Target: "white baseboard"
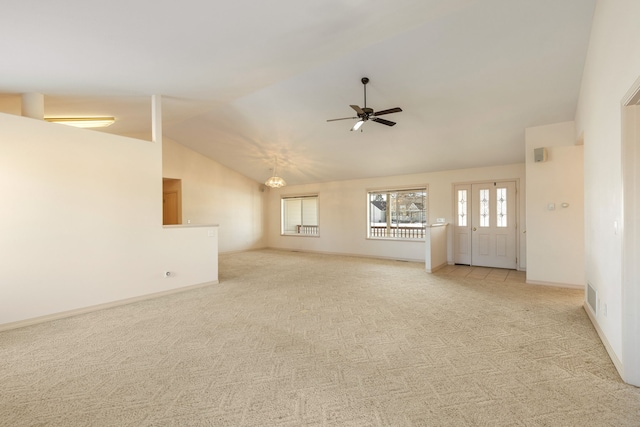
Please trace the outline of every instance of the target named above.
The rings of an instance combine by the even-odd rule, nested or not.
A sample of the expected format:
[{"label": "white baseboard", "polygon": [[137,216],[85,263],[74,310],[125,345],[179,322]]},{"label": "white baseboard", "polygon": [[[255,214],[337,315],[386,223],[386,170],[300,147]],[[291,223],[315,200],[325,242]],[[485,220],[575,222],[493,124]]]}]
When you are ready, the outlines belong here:
[{"label": "white baseboard", "polygon": [[219,252],[220,255],[224,254],[225,255],[230,255],[242,253],[267,249],[271,249],[265,246],[263,247],[249,248],[245,249],[233,250],[223,252]]},{"label": "white baseboard", "polygon": [[574,284],[560,283],[540,281],[528,280],[526,280],[526,284],[546,286],[566,288],[584,290],[585,286],[582,284]]},{"label": "white baseboard", "polygon": [[370,255],[364,254],[346,253],[326,251],[322,251],[299,249],[278,248],[272,247],[266,248],[266,249],[285,252],[296,252],[313,254],[338,256],[371,259],[399,261],[425,263],[424,258],[420,259],[407,258],[393,257]]},{"label": "white baseboard", "polygon": [[216,285],[220,281],[216,281],[208,282],[169,290],[130,298],[76,309],[47,315],[37,317],[9,323],[0,324],[0,332],[24,327],[46,322],[74,316],[124,305],[146,300],[183,292],[211,285]]},{"label": "white baseboard", "polygon": [[623,369],[623,365],[615,353],[613,349],[599,325],[594,314],[586,302],[583,304],[583,308],[587,314],[591,321],[597,333],[609,356],[620,376],[622,378]]},{"label": "white baseboard", "polygon": [[430,269],[426,269],[427,272],[430,273],[434,273],[448,265],[450,265],[446,262],[443,263],[437,266]]}]

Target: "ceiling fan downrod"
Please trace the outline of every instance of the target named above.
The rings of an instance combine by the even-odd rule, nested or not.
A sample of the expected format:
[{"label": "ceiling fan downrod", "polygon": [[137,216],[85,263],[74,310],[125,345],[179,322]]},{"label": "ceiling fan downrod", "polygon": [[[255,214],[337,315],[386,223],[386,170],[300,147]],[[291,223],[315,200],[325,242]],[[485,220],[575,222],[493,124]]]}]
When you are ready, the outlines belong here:
[{"label": "ceiling fan downrod", "polygon": [[365,109],[367,105],[366,98],[366,86],[369,81],[369,78],[365,77],[364,76],[361,80],[364,86],[364,107]]}]

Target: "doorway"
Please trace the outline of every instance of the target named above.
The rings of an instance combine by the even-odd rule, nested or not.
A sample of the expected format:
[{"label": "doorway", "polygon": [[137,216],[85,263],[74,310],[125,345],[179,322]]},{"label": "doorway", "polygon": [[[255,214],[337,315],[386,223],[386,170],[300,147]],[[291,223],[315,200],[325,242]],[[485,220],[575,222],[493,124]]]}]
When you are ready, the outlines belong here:
[{"label": "doorway", "polygon": [[181,180],[179,179],[163,178],[163,225],[173,225],[182,223],[182,211],[181,188]]},{"label": "doorway", "polygon": [[640,199],[638,195],[640,191],[640,76],[622,100],[622,177],[623,183],[622,262],[622,303],[621,312],[622,349],[621,360],[623,364],[621,375],[624,381],[640,387],[640,343],[637,339],[640,333],[640,279],[640,264],[638,260],[640,253]]},{"label": "doorway", "polygon": [[454,185],[454,194],[456,218],[453,225],[454,263],[476,266],[511,269],[517,269],[517,223],[516,219],[517,201],[517,188],[516,181],[493,181]]}]

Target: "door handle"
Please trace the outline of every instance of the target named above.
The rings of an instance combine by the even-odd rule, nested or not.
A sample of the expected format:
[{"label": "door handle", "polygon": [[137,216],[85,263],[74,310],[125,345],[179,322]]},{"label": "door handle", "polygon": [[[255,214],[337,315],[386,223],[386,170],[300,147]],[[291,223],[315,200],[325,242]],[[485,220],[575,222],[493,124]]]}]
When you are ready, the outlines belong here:
[{"label": "door handle", "polygon": [[473,227],[473,231],[476,231],[476,227]]}]

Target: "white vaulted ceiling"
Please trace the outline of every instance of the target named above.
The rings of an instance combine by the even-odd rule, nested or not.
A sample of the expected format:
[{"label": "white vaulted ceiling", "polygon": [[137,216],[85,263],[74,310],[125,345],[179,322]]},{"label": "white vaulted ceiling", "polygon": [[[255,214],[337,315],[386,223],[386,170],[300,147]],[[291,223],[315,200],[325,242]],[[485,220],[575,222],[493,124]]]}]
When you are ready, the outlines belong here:
[{"label": "white vaulted ceiling", "polygon": [[[0,93],[7,95],[33,92],[44,93],[46,115],[115,115],[118,122],[104,131],[130,135],[149,132],[150,94],[163,94],[164,135],[260,182],[266,179],[277,155],[280,174],[291,184],[299,184],[524,162],[524,128],[574,119],[595,0],[329,0],[312,2],[297,0],[237,0],[226,2],[214,0],[113,0],[107,3],[82,0],[3,0],[0,18]],[[380,110],[399,106],[405,111],[383,117],[398,123],[393,128],[367,121],[362,132],[349,132],[354,121],[325,122],[329,119],[354,116],[350,104],[364,105],[361,78],[368,77],[367,106]]]}]

